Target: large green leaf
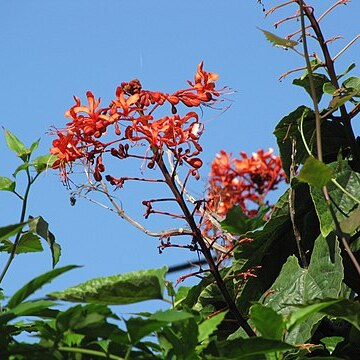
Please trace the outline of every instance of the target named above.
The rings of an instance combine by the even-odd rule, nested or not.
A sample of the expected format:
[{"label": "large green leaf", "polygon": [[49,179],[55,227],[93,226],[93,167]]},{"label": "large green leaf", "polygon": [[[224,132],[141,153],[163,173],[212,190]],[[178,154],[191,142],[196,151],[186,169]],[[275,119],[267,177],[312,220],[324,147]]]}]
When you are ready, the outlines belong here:
[{"label": "large green leaf", "polygon": [[[258,301],[260,297],[272,284],[280,273],[282,265],[285,263],[289,255],[298,253],[292,225],[289,213],[289,194],[287,190],[280,198],[269,221],[265,225],[263,229],[246,234],[247,237],[253,240],[249,243],[244,243],[237,247],[234,252],[233,269],[235,274],[238,278],[239,285],[244,282],[240,275],[250,269],[255,269],[256,278],[248,278],[246,282],[237,291],[239,295],[237,302],[240,307],[244,312],[248,308],[251,301]],[[319,225],[309,192],[308,184],[298,183],[294,189],[295,195],[295,202],[294,206],[296,221],[299,228],[304,229],[302,232],[302,245],[305,251],[311,251],[315,240],[319,233]]]},{"label": "large green leaf", "polygon": [[306,160],[297,177],[300,181],[305,182],[320,189],[322,189],[331,179],[333,175],[332,169],[322,162],[318,160],[312,156],[309,156]]},{"label": "large green leaf", "polygon": [[312,315],[318,313],[322,313],[330,316],[334,318],[342,319],[347,321],[360,330],[360,303],[346,299],[326,299],[324,300],[316,300],[312,301],[308,304],[303,305],[298,310],[291,314],[287,322],[287,327],[290,329],[302,322]]},{"label": "large green leaf", "polygon": [[[274,131],[277,141],[279,147],[282,164],[288,178],[290,177],[290,168],[292,161],[292,143],[294,138],[296,145],[295,164],[302,164],[309,155],[304,145],[300,130],[300,124],[302,123],[303,134],[307,144],[314,156],[316,156],[315,135],[315,120],[313,111],[304,106],[301,106],[280,120]],[[340,122],[324,119],[321,126],[321,133],[323,141],[323,159],[325,163],[336,161],[339,151],[348,148],[348,142],[345,129]]]},{"label": "large green leaf", "polygon": [[250,317],[256,328],[264,338],[277,340],[281,340],[284,336],[285,322],[284,324],[283,316],[277,313],[273,309],[264,306],[260,304],[254,304],[250,309]]},{"label": "large green leaf", "polygon": [[29,282],[15,293],[10,299],[7,305],[7,308],[12,309],[18,305],[22,302],[37,290],[41,288],[44,285],[51,282],[55,278],[60,275],[70,270],[79,267],[74,265],[71,265],[55,269],[54,269],[34,279]]},{"label": "large green leaf", "polygon": [[[326,75],[318,73],[313,73],[312,75],[314,83],[317,103],[318,101],[319,103],[321,99],[323,94],[323,88],[324,84],[329,82],[330,81],[327,77]],[[308,74],[306,74],[300,78],[296,79],[293,80],[293,84],[304,88],[309,95],[311,96],[311,92],[309,78]]]},{"label": "large green leaf", "polygon": [[[330,198],[332,202],[336,217],[340,223],[344,220],[346,229],[354,231],[356,228],[360,226],[360,221],[357,225],[358,217],[355,212],[358,205],[357,201],[351,198],[333,183],[329,183],[327,187]],[[341,163],[333,163],[328,165],[333,171],[337,182],[349,193],[356,197],[359,197],[360,179],[360,175],[352,170],[346,161],[342,161]],[[321,190],[315,187],[311,187],[311,194],[316,210],[320,222],[321,234],[326,237],[329,233],[335,229],[335,225]],[[349,218],[352,214],[356,215],[352,219]]]},{"label": "large green leaf", "polygon": [[[265,305],[270,307],[278,313],[286,316],[295,311],[296,309],[293,305],[301,305],[315,299],[324,299],[330,297],[335,298],[339,295],[344,274],[340,252],[339,244],[332,237],[325,239],[320,234],[315,243],[315,244],[308,269],[300,268],[296,256],[290,256],[283,267],[279,276],[269,290],[272,290],[264,300]],[[318,314],[312,314],[306,320],[295,326],[286,335],[286,341],[292,344],[305,343],[311,336],[314,325],[320,320],[322,316]]]},{"label": "large green leaf", "polygon": [[61,292],[55,292],[48,295],[49,297],[66,301],[74,302],[93,303],[108,305],[117,305],[134,303],[154,299],[163,299],[163,295],[165,284],[165,275],[167,271],[167,267],[161,267],[163,268],[132,272],[124,274],[112,276],[93,279],[73,287],[67,289]]}]

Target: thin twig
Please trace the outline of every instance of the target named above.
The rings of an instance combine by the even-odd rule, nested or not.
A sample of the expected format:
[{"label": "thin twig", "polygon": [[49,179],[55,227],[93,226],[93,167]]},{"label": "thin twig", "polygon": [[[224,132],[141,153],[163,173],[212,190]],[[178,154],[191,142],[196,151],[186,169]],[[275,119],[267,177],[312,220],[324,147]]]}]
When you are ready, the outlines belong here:
[{"label": "thin twig", "polygon": [[292,151],[291,156],[290,177],[289,200],[289,210],[291,222],[292,223],[293,231],[297,246],[300,258],[303,268],[308,268],[308,264],[305,253],[302,247],[301,243],[302,241],[300,232],[296,224],[295,217],[295,191],[291,185],[291,180],[295,177],[296,169],[295,171],[296,163],[295,165],[296,147],[296,139],[292,137]]}]

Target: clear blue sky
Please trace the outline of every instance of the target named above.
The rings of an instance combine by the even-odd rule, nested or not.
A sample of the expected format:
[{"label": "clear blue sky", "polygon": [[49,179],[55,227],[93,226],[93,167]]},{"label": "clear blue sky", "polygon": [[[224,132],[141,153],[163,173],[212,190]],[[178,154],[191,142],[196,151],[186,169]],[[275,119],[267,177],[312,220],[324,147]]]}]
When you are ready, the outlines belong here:
[{"label": "clear blue sky", "polygon": [[[204,165],[202,169],[202,181],[193,189],[201,194],[212,158],[221,148],[236,154],[240,151],[252,152],[260,148],[277,147],[272,132],[278,120],[299,105],[311,103],[303,90],[291,85],[292,76],[280,83],[277,78],[284,72],[302,65],[302,59],[292,52],[272,47],[256,27],[273,31],[272,24],[279,18],[275,15],[265,20],[262,9],[255,0],[137,1],[109,0],[33,0],[2,1],[0,8],[0,95],[2,106],[0,125],[12,131],[28,145],[38,137],[42,138],[39,154],[48,152],[52,139],[47,133],[51,125],[61,128],[65,123],[64,113],[73,103],[73,94],[85,99],[85,92],[90,89],[107,104],[120,82],[139,78],[147,89],[171,92],[184,86],[187,79],[192,79],[198,62],[204,60],[206,69],[220,74],[219,86],[226,85],[238,91],[231,96],[232,107],[224,113],[207,113],[205,119],[206,131],[202,139]],[[77,284],[90,278],[173,264],[194,258],[194,254],[172,249],[158,255],[156,239],[148,238],[111,213],[84,200],[78,201],[75,207],[70,207],[68,191],[61,185],[56,172],[48,171],[34,187],[30,198],[29,215],[43,215],[64,251],[59,265],[76,264],[85,266],[64,276],[45,289],[45,293]],[[338,35],[345,36],[330,47],[334,54],[359,32],[360,1],[354,1],[347,6],[341,7],[324,20],[324,33],[327,38]],[[47,248],[44,253],[19,255],[2,285],[8,295],[31,278],[50,269],[51,261]],[[128,212],[142,214],[141,200],[150,196],[140,187],[134,188],[130,186],[117,193]],[[1,226],[17,222],[20,210],[19,200],[7,193],[0,193]],[[9,176],[17,164],[1,138],[0,143],[0,176]],[[337,63],[336,68],[343,71],[359,55],[359,44],[355,44]],[[165,225],[164,220],[154,219],[144,223],[151,228],[161,230]],[[283,26],[276,33],[282,37],[292,31],[293,27]],[[322,10],[336,1],[323,1]],[[7,257],[0,254],[1,269]],[[265,2],[273,5],[280,2]],[[290,15],[296,10],[293,5]],[[358,74],[357,67],[353,73]]]}]

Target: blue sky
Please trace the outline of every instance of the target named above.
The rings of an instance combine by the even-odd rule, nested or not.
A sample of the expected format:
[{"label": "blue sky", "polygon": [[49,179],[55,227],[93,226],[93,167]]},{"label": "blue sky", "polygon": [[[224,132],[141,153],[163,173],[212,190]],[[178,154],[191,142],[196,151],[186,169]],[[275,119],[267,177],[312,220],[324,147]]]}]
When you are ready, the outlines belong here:
[{"label": "blue sky", "polygon": [[[219,85],[232,87],[236,92],[230,96],[232,107],[225,112],[205,113],[204,118],[206,131],[202,139],[204,165],[201,170],[202,180],[192,188],[196,194],[203,194],[211,160],[220,149],[237,153],[241,151],[251,152],[261,148],[277,147],[272,131],[279,119],[301,104],[311,105],[310,100],[302,89],[291,85],[292,76],[279,83],[278,78],[284,72],[302,65],[302,59],[293,52],[271,47],[257,27],[276,32],[271,26],[278,18],[295,12],[295,6],[264,20],[262,9],[255,0],[228,0],[224,2],[210,0],[184,1],[62,0],[41,0],[31,1],[19,0],[0,4],[0,45],[2,50],[0,68],[2,111],[0,117],[0,125],[12,131],[28,145],[38,138],[42,138],[39,154],[47,153],[53,139],[48,133],[50,126],[63,127],[66,121],[63,114],[73,103],[73,94],[85,99],[86,90],[90,90],[106,104],[111,100],[120,82],[139,78],[147,89],[171,92],[186,86],[186,80],[192,79],[198,63],[204,61],[206,70],[216,72],[220,75]],[[34,186],[30,199],[29,215],[43,215],[64,251],[59,265],[76,264],[84,266],[64,276],[45,289],[45,292],[64,288],[95,277],[175,264],[187,259],[194,259],[194,254],[172,248],[159,256],[156,239],[148,238],[113,214],[84,200],[78,201],[75,207],[70,206],[68,191],[62,186],[56,173],[49,170]],[[339,35],[345,37],[330,46],[333,55],[357,34],[360,2],[354,1],[347,6],[340,7],[323,21],[323,30],[327,38]],[[31,278],[50,269],[51,262],[48,250],[43,253],[22,255],[15,260],[2,286],[8,295]],[[141,186],[130,186],[117,193],[126,210],[132,213],[142,214],[141,200],[150,196]],[[20,202],[9,193],[0,193],[1,226],[17,222],[20,211]],[[0,138],[0,176],[9,176],[18,164]],[[358,42],[338,60],[336,67],[340,72],[355,60],[360,48]],[[168,223],[154,218],[144,224],[161,230]],[[293,24],[281,26],[276,33],[281,37],[294,30]],[[335,1],[323,1],[319,13]],[[267,8],[278,3],[264,1]],[[7,257],[0,254],[0,267]],[[353,72],[354,77],[358,72],[357,67]]]}]

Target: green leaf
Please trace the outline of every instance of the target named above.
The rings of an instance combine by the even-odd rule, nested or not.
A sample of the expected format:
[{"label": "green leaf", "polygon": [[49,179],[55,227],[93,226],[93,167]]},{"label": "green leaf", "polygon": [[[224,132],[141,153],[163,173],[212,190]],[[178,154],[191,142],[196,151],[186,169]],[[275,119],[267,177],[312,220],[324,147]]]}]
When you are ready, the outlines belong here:
[{"label": "green leaf", "polygon": [[28,169],[30,166],[30,165],[26,160],[24,163],[17,167],[13,174],[12,174],[15,178],[17,174],[21,171]]},{"label": "green leaf", "polygon": [[38,147],[40,143],[40,139],[41,141],[40,137],[39,139],[32,143],[29,149],[31,154],[32,152],[33,154],[33,150],[34,152]]},{"label": "green leaf", "polygon": [[201,343],[206,340],[216,331],[218,327],[224,319],[227,313],[227,312],[222,311],[224,312],[222,312],[211,317],[200,323],[198,329],[199,329],[198,338],[198,342]]},{"label": "green leaf", "polygon": [[226,216],[226,219],[221,222],[221,227],[232,234],[237,234],[242,235],[250,231],[256,230],[265,224],[264,218],[267,212],[268,212],[268,208],[264,206],[260,207],[258,213],[255,217],[249,217],[245,214],[240,206],[235,206],[230,209]]},{"label": "green leaf", "polygon": [[329,94],[329,95],[333,95],[334,93],[337,89],[332,83],[328,82],[323,85],[323,92]]},{"label": "green leaf", "polygon": [[219,344],[218,348],[220,355],[229,359],[256,359],[260,355],[267,354],[271,354],[277,352],[282,352],[297,349],[291,345],[281,341],[261,338],[262,337],[252,337],[254,338],[241,339],[237,339],[230,341],[226,341]]},{"label": "green leaf", "polygon": [[[18,254],[32,252],[39,252],[43,251],[43,249],[40,242],[39,237],[31,233],[27,232],[23,234],[22,234],[16,247],[15,254]],[[0,251],[6,251],[11,254],[14,245],[11,241],[7,240],[2,240],[0,241],[3,245],[0,247]]]},{"label": "green leaf", "polygon": [[35,158],[32,162],[32,164],[35,168],[38,173],[40,173],[50,168],[50,170],[52,166],[57,159],[54,155],[50,154],[45,155]]},{"label": "green leaf", "polygon": [[[330,81],[329,80],[324,74],[317,73],[313,73],[312,75],[314,83],[315,88],[316,100],[318,104],[320,102],[324,91],[323,90],[323,86]],[[293,80],[293,84],[304,88],[309,95],[312,96],[311,91],[310,85],[309,76],[310,75],[306,74],[300,78],[296,79]]]},{"label": "green leaf", "polygon": [[73,287],[67,289],[61,292],[55,292],[48,295],[49,297],[66,301],[77,302],[94,303],[108,305],[118,305],[134,303],[154,299],[163,299],[163,293],[165,285],[165,275],[167,271],[167,266],[163,268],[139,271],[118,275],[93,279]]},{"label": "green leaf", "polygon": [[337,76],[338,81],[341,77],[342,77],[346,75],[348,73],[353,69],[357,66],[356,65],[355,63],[351,63],[345,71],[346,72],[344,72],[341,74]]},{"label": "green leaf", "polygon": [[331,337],[325,337],[321,339],[321,341],[325,346],[328,351],[332,354],[338,344],[344,340],[344,337],[337,336],[333,336]]},{"label": "green leaf", "polygon": [[[334,184],[330,182],[327,187],[330,198],[334,206],[335,215],[340,223],[344,225],[346,230],[348,231],[357,229],[360,224],[358,221],[357,207],[358,203],[347,195]],[[332,169],[337,182],[348,192],[356,197],[358,194],[358,190],[360,187],[360,175],[352,170],[346,161],[342,161],[341,163],[332,163],[327,165]],[[321,234],[326,237],[329,233],[335,229],[335,225],[321,190],[311,186],[311,194],[320,223]]]},{"label": "green leaf", "polygon": [[271,42],[273,46],[275,46],[287,48],[294,48],[297,44],[298,46],[298,42],[290,39],[282,38],[268,31],[258,28],[261,32],[262,31],[265,36],[267,40]]},{"label": "green leaf", "polygon": [[26,232],[21,236],[18,244],[16,248],[16,254],[32,252],[39,252],[43,251],[43,248],[41,244],[40,239],[38,236],[30,232]]},{"label": "green leaf", "polygon": [[22,231],[23,227],[28,223],[26,222],[22,222],[24,223],[21,223],[10,225],[5,226],[0,228],[0,240],[3,240],[8,238],[12,236],[17,234]]},{"label": "green leaf", "polygon": [[126,326],[132,343],[136,343],[142,338],[150,334],[155,331],[160,330],[162,327],[167,325],[167,322],[163,322],[156,320],[138,318],[131,318],[126,321]]},{"label": "green leaf", "polygon": [[360,96],[360,78],[358,77],[350,77],[343,82],[342,86],[348,89],[351,89],[355,91],[356,93],[357,94],[353,96]]},{"label": "green leaf", "polygon": [[16,153],[24,162],[27,158],[30,152],[29,151],[23,143],[12,133],[8,130],[4,128],[5,137],[8,148]]},{"label": "green leaf", "polygon": [[358,96],[358,90],[342,88],[341,89],[337,89],[335,93],[333,94],[333,98],[330,102],[329,107],[333,109],[337,109],[355,96]]},{"label": "green leaf", "polygon": [[280,340],[284,337],[284,333],[285,325],[282,315],[278,314],[273,309],[264,306],[260,304],[254,304],[250,309],[250,317],[256,328],[264,338],[276,340]]},{"label": "green leaf", "polygon": [[32,218],[29,222],[30,231],[38,235],[45,240],[48,244],[49,245],[52,256],[52,266],[55,267],[55,266],[58,262],[61,254],[61,248],[59,244],[55,242],[55,236],[49,230],[49,224],[40,216],[36,218]]},{"label": "green leaf", "polygon": [[323,300],[318,299],[310,301],[306,304],[301,305],[299,309],[290,315],[287,325],[290,329],[302,322],[306,319],[313,314],[318,313],[326,314],[331,317],[346,320],[359,330],[360,330],[360,302],[354,301],[347,299],[331,299],[327,298]]},{"label": "green leaf", "polygon": [[304,182],[321,189],[330,181],[333,176],[333,172],[332,169],[322,162],[316,159],[312,156],[309,156],[305,162],[305,163],[301,169],[299,174],[297,177],[300,181]]},{"label": "green leaf", "polygon": [[16,184],[15,181],[13,181],[10,179],[6,177],[0,177],[0,190],[14,192]]},{"label": "green leaf", "polygon": [[46,300],[38,300],[36,301],[31,301],[22,303],[17,305],[13,309],[4,311],[0,313],[0,325],[5,324],[19,316],[33,316],[42,315],[44,310],[46,310],[50,307],[56,305],[56,303],[52,301]]},{"label": "green leaf", "polygon": [[74,265],[67,266],[55,269],[43,274],[29,282],[15,293],[10,299],[7,305],[8,308],[10,309],[14,308],[22,302],[32,294],[39,289],[44,285],[51,282],[55,278],[60,275],[70,270],[79,267]]},{"label": "green leaf", "polygon": [[150,320],[154,320],[164,322],[173,322],[180,321],[194,317],[194,315],[184,311],[179,311],[171,309],[164,311],[161,310],[156,312],[149,317]]},{"label": "green leaf", "polygon": [[[296,256],[290,256],[282,269],[280,274],[270,289],[271,293],[264,299],[264,304],[270,307],[278,313],[287,316],[291,313],[297,310],[296,306],[307,303],[315,298],[324,299],[329,297],[336,298],[340,293],[342,281],[344,275],[339,245],[337,241],[333,238],[325,239],[321,235],[316,239],[308,269],[304,269],[299,266]],[[292,328],[286,335],[286,341],[292,344],[305,343],[311,336],[314,325],[321,319],[323,315],[313,314],[312,315]]]},{"label": "green leaf", "polygon": [[[282,164],[288,178],[290,177],[290,168],[292,161],[292,143],[294,139],[296,144],[295,164],[303,164],[309,155],[304,145],[302,137],[299,130],[302,121],[303,132],[306,142],[311,151],[316,155],[315,119],[313,111],[305,106],[301,106],[280,120],[274,131],[277,141],[279,147]],[[323,120],[321,128],[321,134],[323,141],[323,161],[326,163],[335,162],[339,153],[342,149],[347,149],[349,145],[344,128],[340,123],[330,120]]]}]

